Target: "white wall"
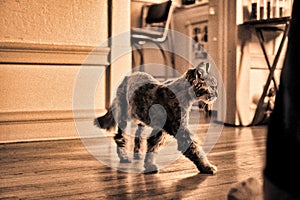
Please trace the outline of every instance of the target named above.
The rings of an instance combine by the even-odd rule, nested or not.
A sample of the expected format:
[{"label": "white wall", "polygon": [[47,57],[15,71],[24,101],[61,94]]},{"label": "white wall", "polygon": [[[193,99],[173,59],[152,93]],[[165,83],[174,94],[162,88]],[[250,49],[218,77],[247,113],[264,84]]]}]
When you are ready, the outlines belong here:
[{"label": "white wall", "polygon": [[79,45],[94,46],[105,40],[107,35],[107,16],[106,1],[102,0],[80,0],[76,1],[70,0],[66,1],[56,0],[46,1],[48,0],[1,0],[0,3],[1,10],[0,15],[0,24],[2,28],[0,30],[0,42],[7,42],[37,43],[56,44],[64,44]]},{"label": "white wall", "polygon": [[[88,63],[87,69],[93,74],[93,72],[101,73],[108,64],[107,58],[109,51],[106,45],[108,30],[107,0],[70,0],[66,1],[56,0],[49,1],[45,0],[0,0],[0,96],[0,142],[34,140],[54,138],[78,137],[73,120],[73,100],[74,88],[78,73],[84,63]],[[105,110],[105,94],[106,86],[104,77],[99,82],[95,94],[95,105],[79,107],[83,112],[79,114],[84,118],[92,118],[91,114],[96,114],[89,109]],[[114,6],[115,18],[122,19],[122,23],[114,25],[114,33],[128,30],[130,20],[128,16],[130,12],[129,2],[124,1]],[[126,59],[124,66],[130,66],[130,60]],[[102,48],[93,49],[101,43]],[[89,86],[88,80],[83,88]],[[89,61],[85,60],[89,55]]]}]

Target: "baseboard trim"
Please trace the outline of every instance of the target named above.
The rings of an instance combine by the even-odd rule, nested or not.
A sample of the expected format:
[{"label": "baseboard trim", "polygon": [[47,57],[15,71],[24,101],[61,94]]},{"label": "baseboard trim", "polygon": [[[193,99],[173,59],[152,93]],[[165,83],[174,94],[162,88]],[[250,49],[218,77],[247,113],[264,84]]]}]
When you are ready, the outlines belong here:
[{"label": "baseboard trim", "polygon": [[76,119],[80,120],[89,119],[93,118],[96,115],[104,113],[106,111],[103,109],[99,109],[97,110],[75,110],[77,111],[69,110],[56,110],[34,111],[30,111],[8,112],[0,112],[0,125],[3,124],[12,124],[21,123],[19,124],[28,123],[38,123],[49,122],[64,121],[68,121]]},{"label": "baseboard trim", "polygon": [[[75,121],[80,120],[91,121],[97,114],[104,112],[104,110],[79,110],[75,111],[71,110],[56,110],[34,111],[8,111],[4,109],[0,111],[0,143],[13,142],[34,141],[60,139],[73,138],[78,138]],[[106,46],[97,47],[93,46],[69,45],[51,44],[21,43],[15,42],[0,42],[0,65],[10,64],[17,65],[58,65],[65,66],[74,65],[78,66],[83,65],[101,66],[101,67],[109,65],[109,60],[110,48]],[[98,130],[91,128],[91,136]]]},{"label": "baseboard trim", "polygon": [[110,48],[106,47],[85,46],[73,45],[42,44],[23,43],[5,42],[0,42],[0,63],[5,64],[33,64],[60,65],[95,65],[106,66],[109,64],[108,59]]},{"label": "baseboard trim", "polygon": [[[98,116],[104,113],[105,110],[100,109],[95,111],[93,110],[84,110],[74,111],[70,110],[48,111],[38,111],[16,112],[12,112],[0,113],[0,143],[9,143],[26,142],[43,141],[58,140],[75,139],[79,139],[83,137],[88,138],[100,137],[104,135],[99,133],[100,129],[93,125],[93,119],[96,115]],[[77,128],[77,122],[84,123],[86,124],[86,133],[82,134],[79,134]]]}]

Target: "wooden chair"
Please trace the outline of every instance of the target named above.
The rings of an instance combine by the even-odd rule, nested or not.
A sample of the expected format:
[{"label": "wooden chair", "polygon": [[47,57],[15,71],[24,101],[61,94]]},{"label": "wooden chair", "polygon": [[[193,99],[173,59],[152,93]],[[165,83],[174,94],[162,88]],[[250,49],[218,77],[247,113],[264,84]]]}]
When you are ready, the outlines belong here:
[{"label": "wooden chair", "polygon": [[[143,45],[150,42],[156,45],[159,49],[162,54],[165,63],[167,66],[167,59],[165,51],[162,44],[168,40],[169,44],[167,45],[171,45],[170,54],[171,52],[171,60],[172,68],[174,68],[174,61],[173,46],[171,38],[171,34],[169,34],[169,29],[174,6],[171,0],[162,3],[156,4],[146,5],[142,7],[142,11],[141,15],[142,21],[142,28],[131,28],[131,38],[132,48],[136,49],[140,56],[140,70],[144,72],[144,65]],[[135,62],[134,56],[132,53],[133,57],[133,62],[135,66]]]}]

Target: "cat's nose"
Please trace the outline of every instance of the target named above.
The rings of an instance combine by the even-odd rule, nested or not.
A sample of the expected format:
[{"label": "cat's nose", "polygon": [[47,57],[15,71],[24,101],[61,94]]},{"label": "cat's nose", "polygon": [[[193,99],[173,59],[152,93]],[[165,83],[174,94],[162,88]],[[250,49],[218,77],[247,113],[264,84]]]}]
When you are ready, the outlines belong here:
[{"label": "cat's nose", "polygon": [[217,91],[216,91],[214,92],[209,93],[210,97],[216,97],[217,99],[218,95]]}]

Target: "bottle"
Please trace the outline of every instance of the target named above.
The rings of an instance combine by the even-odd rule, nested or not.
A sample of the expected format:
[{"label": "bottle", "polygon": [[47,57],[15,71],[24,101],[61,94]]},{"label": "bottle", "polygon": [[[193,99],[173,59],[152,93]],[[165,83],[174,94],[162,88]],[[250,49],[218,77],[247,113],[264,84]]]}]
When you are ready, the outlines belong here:
[{"label": "bottle", "polygon": [[277,3],[278,5],[278,0],[271,0],[270,4],[271,10],[271,12],[270,17],[273,18],[277,18],[278,17],[277,12],[277,7],[278,9]]},{"label": "bottle", "polygon": [[251,13],[250,18],[252,19],[256,19],[254,20],[258,19],[257,12],[257,7],[258,9],[257,2],[256,0],[252,0],[251,3]]},{"label": "bottle", "polygon": [[284,15],[285,1],[283,0],[279,0],[279,16],[277,17],[283,17]]},{"label": "bottle", "polygon": [[266,10],[267,14],[267,19],[270,19],[271,17],[271,10],[272,12],[271,7],[271,0],[268,0],[267,3],[267,12]]},{"label": "bottle", "polygon": [[267,0],[260,0],[259,7],[259,19],[263,20],[261,19],[266,19],[267,17],[266,8],[267,10]]}]

